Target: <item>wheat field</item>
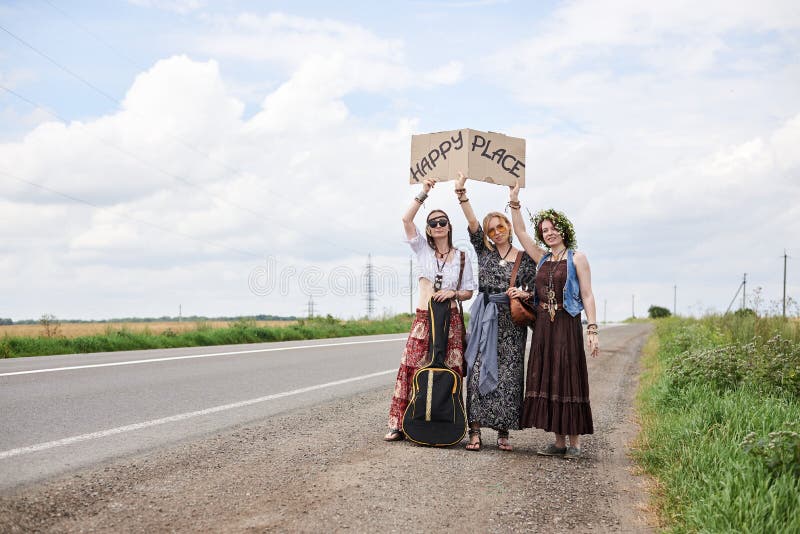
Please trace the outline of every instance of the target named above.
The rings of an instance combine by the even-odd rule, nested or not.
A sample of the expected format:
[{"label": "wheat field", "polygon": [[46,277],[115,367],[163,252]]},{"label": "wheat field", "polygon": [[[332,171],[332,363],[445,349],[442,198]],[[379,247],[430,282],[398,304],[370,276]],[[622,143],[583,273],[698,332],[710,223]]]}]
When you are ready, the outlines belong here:
[{"label": "wheat field", "polygon": [[[228,327],[233,323],[229,321],[181,321],[165,321],[163,322],[130,322],[108,323],[71,323],[67,322],[50,325],[51,336],[70,338],[95,335],[100,335],[120,331],[139,332],[148,331],[154,334],[160,334],[168,330],[177,333],[204,328],[223,328]],[[47,331],[42,324],[26,325],[0,325],[0,338],[7,336],[12,337],[47,337]],[[298,321],[254,321],[255,324],[261,327],[282,327],[294,324]]]}]

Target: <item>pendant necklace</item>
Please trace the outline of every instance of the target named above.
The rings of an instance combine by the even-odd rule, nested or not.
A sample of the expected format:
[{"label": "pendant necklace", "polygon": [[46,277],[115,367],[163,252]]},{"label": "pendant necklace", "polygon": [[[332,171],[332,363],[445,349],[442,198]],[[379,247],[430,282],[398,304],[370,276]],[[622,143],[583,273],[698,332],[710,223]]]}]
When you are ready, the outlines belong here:
[{"label": "pendant necklace", "polygon": [[567,249],[565,248],[559,253],[557,258],[551,251],[551,258],[550,263],[552,264],[549,273],[547,288],[547,303],[545,306],[549,313],[551,322],[553,322],[558,308],[553,280],[553,275],[556,267],[563,257]]},{"label": "pendant necklace", "polygon": [[[445,253],[440,253],[436,248],[435,259],[437,268],[437,272],[435,276],[434,286],[434,290],[437,291],[441,290],[443,279],[443,269],[446,264],[447,257],[452,249],[448,249]],[[439,257],[441,254],[443,262],[440,265],[439,261]]]},{"label": "pendant necklace", "polygon": [[[513,246],[509,245],[509,247],[507,251],[501,258],[498,264],[502,267],[506,266],[508,263],[505,259],[509,254]],[[497,251],[499,256],[500,255],[499,250],[499,248]]]}]

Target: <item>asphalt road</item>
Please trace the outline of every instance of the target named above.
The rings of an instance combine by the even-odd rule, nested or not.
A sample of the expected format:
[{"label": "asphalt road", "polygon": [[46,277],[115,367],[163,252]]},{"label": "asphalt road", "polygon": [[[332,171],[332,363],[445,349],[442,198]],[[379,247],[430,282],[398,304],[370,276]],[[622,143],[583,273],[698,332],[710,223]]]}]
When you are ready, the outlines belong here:
[{"label": "asphalt road", "polygon": [[406,335],[382,335],[322,340],[25,358],[0,361],[0,491],[24,485],[69,471],[194,438],[296,408],[313,405],[392,384]]},{"label": "asphalt road", "polygon": [[[595,433],[582,439],[582,458],[577,461],[538,456],[535,451],[552,441],[552,435],[533,428],[512,432],[513,453],[500,451],[494,443],[496,432],[484,428],[484,451],[467,452],[462,444],[444,448],[419,447],[407,442],[382,442],[392,386],[405,335],[143,353],[45,358],[0,362],[0,398],[11,410],[3,410],[0,458],[0,532],[315,532],[324,531],[381,532],[443,531],[588,533],[653,531],[647,512],[647,481],[635,475],[627,451],[637,432],[633,404],[640,371],[638,356],[653,326],[639,323],[601,330],[601,356],[588,362]],[[15,432],[6,431],[13,420]]]}]

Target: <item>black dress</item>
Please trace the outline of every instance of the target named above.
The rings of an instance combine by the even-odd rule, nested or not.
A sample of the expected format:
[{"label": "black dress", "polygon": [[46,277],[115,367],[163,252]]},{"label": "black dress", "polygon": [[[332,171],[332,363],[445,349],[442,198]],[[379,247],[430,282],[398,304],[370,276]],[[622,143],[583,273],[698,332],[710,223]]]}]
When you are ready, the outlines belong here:
[{"label": "black dress", "polygon": [[[467,378],[467,415],[469,423],[478,423],[482,426],[501,430],[520,429],[520,415],[523,395],[524,379],[524,357],[528,328],[515,325],[511,319],[509,306],[505,304],[498,304],[498,333],[497,346],[498,384],[496,390],[486,395],[480,395],[478,388],[482,355],[478,354],[471,373]],[[475,233],[470,232],[470,240],[478,256],[479,272],[479,287],[483,289],[492,288],[494,292],[505,291],[509,286],[513,262],[500,265],[501,258],[496,250],[490,250],[485,246],[483,229],[479,227]],[[517,285],[527,282],[531,287],[536,267],[534,261],[523,251],[518,251],[523,255],[517,275]]]},{"label": "black dress", "polygon": [[[539,303],[528,365],[528,373],[521,425],[526,428],[534,427],[558,434],[569,435],[593,434],[593,424],[589,396],[588,374],[580,314],[574,317],[562,308],[564,287],[567,276],[567,259],[556,262],[545,262],[536,275],[536,290]],[[552,322],[549,312],[542,307],[541,303],[547,302],[547,291],[551,268],[558,309]]]}]

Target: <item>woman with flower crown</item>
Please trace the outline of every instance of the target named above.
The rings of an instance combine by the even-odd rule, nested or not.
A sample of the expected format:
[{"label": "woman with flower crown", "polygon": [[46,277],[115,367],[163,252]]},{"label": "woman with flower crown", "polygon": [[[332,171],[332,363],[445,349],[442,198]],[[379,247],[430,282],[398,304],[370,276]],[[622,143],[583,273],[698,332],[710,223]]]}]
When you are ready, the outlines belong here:
[{"label": "woman with flower crown", "polygon": [[429,362],[429,351],[431,318],[428,308],[429,301],[450,302],[450,317],[445,364],[463,378],[464,347],[463,342],[464,327],[458,302],[470,299],[477,285],[474,281],[471,264],[465,255],[453,246],[452,227],[448,216],[444,211],[436,209],[430,211],[427,215],[424,238],[414,223],[414,218],[436,183],[430,180],[424,180],[421,193],[414,198],[402,219],[406,239],[416,257],[416,269],[419,297],[416,313],[400,364],[389,412],[388,432],[384,437],[384,441],[399,441],[405,439],[401,429],[404,413],[410,401],[414,373],[421,367]]},{"label": "woman with flower crown", "polygon": [[554,433],[556,441],[536,452],[541,455],[576,459],[581,457],[580,435],[594,433],[589,394],[588,376],[580,311],[585,310],[588,322],[587,329],[588,346],[592,357],[599,355],[598,327],[596,321],[596,307],[591,285],[591,274],[588,260],[585,254],[575,250],[576,242],[574,229],[568,218],[562,213],[553,209],[541,210],[532,217],[536,241],[527,233],[520,209],[518,185],[511,188],[509,206],[512,210],[512,219],[515,233],[524,249],[533,256],[539,242],[549,250],[538,264],[532,303],[536,311],[536,318],[528,365],[528,374],[522,412],[522,426],[539,428]]}]

